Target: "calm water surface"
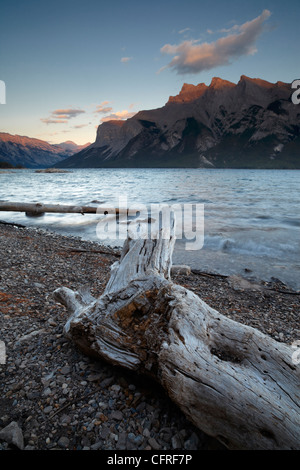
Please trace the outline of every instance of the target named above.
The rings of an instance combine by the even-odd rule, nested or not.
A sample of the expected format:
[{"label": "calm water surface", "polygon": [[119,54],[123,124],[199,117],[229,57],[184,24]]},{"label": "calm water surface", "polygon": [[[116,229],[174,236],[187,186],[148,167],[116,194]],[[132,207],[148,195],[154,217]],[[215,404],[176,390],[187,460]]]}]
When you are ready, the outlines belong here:
[{"label": "calm water surface", "polygon": [[[37,173],[33,170],[21,170],[0,174],[0,200],[5,201],[56,203],[64,204],[97,205],[94,200],[109,205],[116,206],[119,196],[126,195],[129,205],[163,203],[170,205],[177,203],[204,204],[204,244],[202,249],[189,251],[185,249],[185,245],[180,239],[176,242],[173,263],[183,263],[204,271],[226,274],[245,274],[245,270],[251,270],[250,275],[259,279],[279,278],[294,288],[300,289],[300,199],[299,195],[300,181],[300,171],[270,170],[150,169],[80,169],[60,174]],[[57,232],[99,242],[96,231],[97,224],[100,220],[98,215],[57,214],[47,214],[38,218],[28,218],[23,213],[1,212],[0,220],[48,229]],[[120,240],[106,240],[113,245],[119,245],[124,242]]]}]

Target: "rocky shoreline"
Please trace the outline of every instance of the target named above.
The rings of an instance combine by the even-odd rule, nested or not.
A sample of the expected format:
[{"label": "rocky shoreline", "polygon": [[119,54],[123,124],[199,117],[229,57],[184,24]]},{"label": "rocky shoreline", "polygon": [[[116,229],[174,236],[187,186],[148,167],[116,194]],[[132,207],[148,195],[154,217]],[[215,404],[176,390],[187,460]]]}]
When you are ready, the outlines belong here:
[{"label": "rocky shoreline", "polygon": [[[53,291],[62,285],[75,290],[84,285],[89,287],[93,296],[97,297],[101,295],[110,276],[110,265],[119,258],[119,251],[96,243],[20,226],[0,223],[0,339],[6,346],[6,362],[0,365],[0,450],[22,449],[29,450],[183,450],[187,451],[215,449],[224,449],[220,443],[206,435],[191,425],[166,395],[160,386],[124,370],[84,356],[62,333],[68,316],[66,309],[52,298]],[[290,344],[300,338],[299,314],[300,310],[299,295],[277,280],[266,282],[235,276],[228,277],[193,271],[189,273],[179,272],[173,275],[173,280],[198,294],[206,302],[221,313],[235,320],[254,327],[280,341]]]}]

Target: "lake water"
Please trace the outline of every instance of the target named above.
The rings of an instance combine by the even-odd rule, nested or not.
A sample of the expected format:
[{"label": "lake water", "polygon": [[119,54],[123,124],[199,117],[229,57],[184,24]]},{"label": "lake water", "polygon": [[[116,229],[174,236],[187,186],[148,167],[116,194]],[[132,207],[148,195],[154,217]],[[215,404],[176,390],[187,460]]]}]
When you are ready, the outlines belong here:
[{"label": "lake water", "polygon": [[[243,170],[221,169],[79,169],[63,174],[37,173],[33,170],[20,170],[0,174],[0,200],[7,201],[51,203],[55,204],[98,205],[97,201],[109,206],[117,206],[120,197],[126,198],[129,206],[146,205],[164,203],[168,205],[185,204],[195,207],[204,207],[204,243],[201,249],[187,250],[184,241],[179,239],[176,243],[173,258],[173,264],[187,264],[195,269],[229,275],[236,274],[248,275],[260,279],[268,280],[272,277],[278,278],[293,288],[300,289],[300,170]],[[98,215],[60,214],[46,214],[42,217],[35,218],[27,217],[23,213],[1,212],[0,220],[48,229],[56,232],[102,243],[97,234],[97,225],[102,218]],[[114,245],[122,245],[124,240],[109,239],[104,242]]]}]

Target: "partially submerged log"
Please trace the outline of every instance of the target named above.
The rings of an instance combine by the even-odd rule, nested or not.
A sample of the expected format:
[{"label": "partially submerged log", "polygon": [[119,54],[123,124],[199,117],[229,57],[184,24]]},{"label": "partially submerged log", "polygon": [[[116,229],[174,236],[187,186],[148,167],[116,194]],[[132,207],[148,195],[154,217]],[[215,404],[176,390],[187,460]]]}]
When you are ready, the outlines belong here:
[{"label": "partially submerged log", "polygon": [[161,383],[170,397],[179,407],[190,421],[205,433],[218,439],[230,449],[300,449],[300,367],[292,363],[292,348],[285,344],[277,342],[254,328],[233,321],[213,309],[192,292],[172,282],[170,278],[171,261],[175,240],[173,233],[165,240],[162,232],[160,237],[153,240],[146,239],[126,240],[120,260],[113,265],[110,279],[102,296],[96,299],[86,292],[76,292],[64,287],[55,290],[55,298],[67,307],[72,314],[64,327],[65,333],[85,353],[149,376]]},{"label": "partially submerged log", "polygon": [[5,211],[24,212],[30,216],[38,216],[43,215],[46,213],[68,213],[91,214],[105,214],[113,210],[116,214],[120,212],[118,208],[113,209],[110,207],[106,207],[102,205],[94,206],[67,205],[53,204],[33,203],[11,202],[0,202],[0,211]]}]

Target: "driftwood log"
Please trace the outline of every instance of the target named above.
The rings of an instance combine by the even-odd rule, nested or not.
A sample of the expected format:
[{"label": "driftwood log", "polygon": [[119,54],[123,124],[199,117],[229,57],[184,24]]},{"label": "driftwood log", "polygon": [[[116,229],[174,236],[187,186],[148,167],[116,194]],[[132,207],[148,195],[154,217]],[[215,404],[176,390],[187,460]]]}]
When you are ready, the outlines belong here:
[{"label": "driftwood log", "polygon": [[102,204],[98,204],[97,206],[67,205],[54,204],[34,203],[12,202],[0,202],[0,211],[17,212],[25,212],[29,216],[40,216],[46,213],[75,213],[84,215],[85,214],[92,214],[105,215],[109,213],[119,214],[120,210],[119,208],[106,207]]},{"label": "driftwood log", "polygon": [[172,253],[175,241],[173,234],[165,240],[162,230],[160,236],[154,240],[146,239],[126,239],[120,260],[113,265],[110,279],[102,296],[95,300],[88,292],[75,292],[63,286],[54,292],[55,299],[65,305],[71,313],[65,327],[65,333],[85,353],[149,376],[160,382],[170,397],[192,423],[207,434],[216,438],[230,449],[273,450],[300,449],[300,366],[292,363],[293,348],[287,345],[276,341],[257,330],[229,319],[213,309],[192,292],[172,282],[170,277]]}]

